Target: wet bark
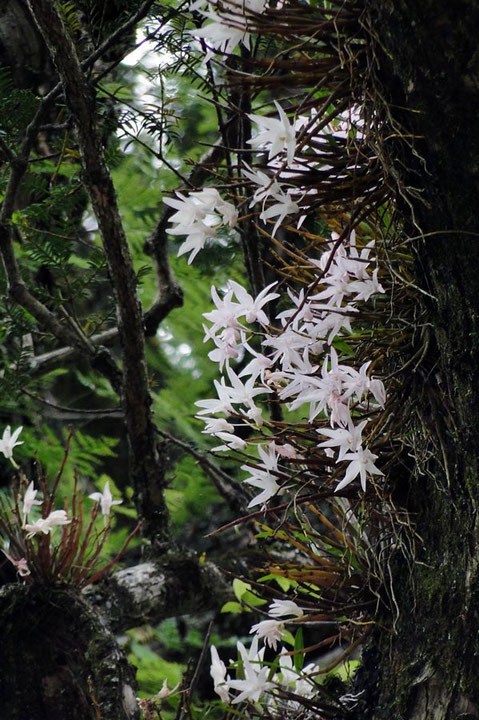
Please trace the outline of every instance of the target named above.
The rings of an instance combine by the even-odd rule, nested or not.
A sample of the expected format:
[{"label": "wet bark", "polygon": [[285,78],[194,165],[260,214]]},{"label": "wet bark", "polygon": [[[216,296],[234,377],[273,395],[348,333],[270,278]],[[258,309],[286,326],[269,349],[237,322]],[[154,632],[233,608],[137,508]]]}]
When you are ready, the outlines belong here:
[{"label": "wet bark", "polygon": [[405,720],[479,718],[479,688],[475,671],[478,654],[479,602],[479,527],[477,522],[479,449],[479,151],[479,54],[477,47],[479,4],[472,0],[451,3],[446,0],[368,0],[368,18],[375,55],[378,110],[385,127],[381,150],[390,179],[395,183],[406,234],[413,239],[417,283],[431,296],[422,295],[421,306],[429,350],[408,384],[417,396],[408,398],[411,408],[410,426],[403,431],[417,434],[415,469],[398,490],[420,536],[413,563],[397,552],[391,567],[399,616],[393,634],[379,633],[366,652],[362,680],[367,697],[368,714],[376,720],[400,718]]}]

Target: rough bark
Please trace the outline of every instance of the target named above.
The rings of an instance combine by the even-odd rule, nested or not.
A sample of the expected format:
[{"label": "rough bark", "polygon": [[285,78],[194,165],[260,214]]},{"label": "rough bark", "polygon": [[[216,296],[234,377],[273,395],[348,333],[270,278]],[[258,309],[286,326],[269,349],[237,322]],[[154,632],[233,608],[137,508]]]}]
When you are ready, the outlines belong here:
[{"label": "rough bark", "polygon": [[408,383],[418,398],[410,398],[412,413],[409,430],[417,435],[416,473],[405,479],[400,494],[421,537],[413,564],[397,553],[391,567],[399,615],[392,637],[380,632],[366,654],[363,682],[367,689],[371,715],[376,720],[400,718],[406,720],[468,718],[479,717],[479,688],[475,670],[478,651],[479,538],[477,521],[479,446],[479,258],[477,251],[479,231],[479,55],[477,49],[478,3],[472,0],[451,3],[446,0],[368,0],[368,21],[373,35],[379,108],[391,136],[383,138],[382,151],[388,173],[397,185],[399,206],[404,218],[404,230],[414,241],[417,283],[433,297],[422,296],[430,350]]},{"label": "rough bark", "polygon": [[0,649],[0,669],[2,680],[0,687],[0,715],[11,720],[98,720],[137,720],[139,716],[134,689],[134,676],[115,640],[101,616],[86,603],[74,589],[39,585],[21,586],[16,584],[4,586],[0,591],[0,613],[3,631]]},{"label": "rough bark", "polygon": [[4,0],[0,8],[0,67],[9,68],[16,87],[23,88],[41,87],[44,91],[49,87],[53,69],[48,51],[42,38],[31,18],[29,11],[26,5],[15,0]]},{"label": "rough bark", "polygon": [[179,550],[160,563],[148,562],[119,571],[100,583],[88,587],[81,594],[76,588],[64,586],[7,584],[0,589],[0,620],[3,632],[0,648],[0,716],[14,720],[66,720],[132,720],[138,717],[134,688],[135,684],[134,674],[111,633],[185,614],[215,611],[231,598],[231,589],[218,568],[211,563],[203,563]]},{"label": "rough bark", "polygon": [[109,626],[115,631],[120,631],[143,624],[147,621],[151,625],[169,617],[218,609],[225,602],[231,599],[231,589],[218,568],[211,563],[200,564],[195,556],[188,558],[182,552],[159,564],[148,562],[121,570],[99,585],[88,588],[85,596],[107,618]]}]

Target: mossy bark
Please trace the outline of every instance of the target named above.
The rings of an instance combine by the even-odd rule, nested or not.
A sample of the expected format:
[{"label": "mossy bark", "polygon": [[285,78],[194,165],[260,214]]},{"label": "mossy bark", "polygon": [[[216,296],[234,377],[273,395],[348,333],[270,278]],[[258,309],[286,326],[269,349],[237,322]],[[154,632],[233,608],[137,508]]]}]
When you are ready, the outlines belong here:
[{"label": "mossy bark", "polygon": [[404,483],[401,496],[421,539],[412,563],[397,553],[391,567],[399,615],[394,634],[378,633],[365,655],[363,682],[368,686],[369,715],[376,720],[400,718],[406,720],[443,720],[479,717],[479,685],[477,675],[479,612],[479,526],[477,522],[479,447],[479,53],[477,46],[479,3],[472,0],[369,0],[367,14],[375,56],[378,117],[388,126],[381,147],[387,173],[395,184],[406,231],[414,244],[417,283],[428,295],[422,294],[422,316],[430,348],[412,381],[420,399],[412,398],[410,428],[419,437],[416,470]]},{"label": "mossy bark", "polygon": [[0,717],[14,720],[137,720],[139,716],[133,689],[134,678],[131,670],[112,636],[98,614],[82,599],[76,589],[51,586],[24,586],[12,584],[3,587],[0,592],[0,624],[2,628],[2,641],[0,645]]}]

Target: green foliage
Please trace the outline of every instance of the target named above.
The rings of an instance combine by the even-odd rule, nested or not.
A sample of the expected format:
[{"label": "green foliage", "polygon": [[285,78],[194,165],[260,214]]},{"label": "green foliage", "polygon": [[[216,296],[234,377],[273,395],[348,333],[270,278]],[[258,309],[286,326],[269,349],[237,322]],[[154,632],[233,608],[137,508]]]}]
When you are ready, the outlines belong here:
[{"label": "green foliage", "polygon": [[[65,478],[72,477],[74,467],[85,477],[95,478],[104,458],[116,456],[114,449],[118,443],[118,439],[101,436],[91,436],[77,429],[74,434]],[[38,460],[45,469],[59,466],[63,457],[65,444],[69,431],[63,427],[59,435],[49,425],[45,423],[38,428],[25,428],[24,433],[27,456],[32,455],[32,448]]]},{"label": "green foliage", "polygon": [[73,36],[77,33],[82,30],[82,25],[80,20],[77,14],[77,10],[73,1],[69,1],[67,2],[60,2],[58,6],[60,13],[69,33]]},{"label": "green foliage", "polygon": [[220,499],[215,489],[191,456],[183,455],[174,465],[169,489],[166,490],[166,499],[171,515],[172,526],[176,532],[181,531],[187,524],[191,517],[206,518],[214,504],[218,503]]},{"label": "green foliage", "polygon": [[6,68],[1,68],[0,81],[0,130],[4,140],[8,143],[14,145],[18,142],[26,128],[32,119],[38,106],[38,99],[32,91],[27,89],[20,89],[12,88],[12,80],[9,72]]},{"label": "green foliage", "polygon": [[161,658],[161,656],[149,647],[133,639],[130,645],[130,652],[128,656],[129,661],[137,668],[137,680],[139,687],[139,697],[145,697],[158,693],[161,688],[163,682],[166,678],[169,687],[171,688],[180,683],[184,672],[186,669],[186,665],[173,662],[169,662]]}]

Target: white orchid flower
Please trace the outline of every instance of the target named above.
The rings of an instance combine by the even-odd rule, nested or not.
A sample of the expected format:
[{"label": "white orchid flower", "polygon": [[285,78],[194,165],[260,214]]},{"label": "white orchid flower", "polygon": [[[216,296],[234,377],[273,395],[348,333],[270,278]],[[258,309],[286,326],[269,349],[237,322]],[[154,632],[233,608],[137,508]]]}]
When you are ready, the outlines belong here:
[{"label": "white orchid flower", "polygon": [[101,510],[103,515],[106,516],[110,514],[112,506],[122,504],[123,500],[113,500],[111,492],[109,486],[109,481],[106,481],[104,488],[103,493],[97,492],[90,494],[88,497],[96,502],[100,503]]}]

